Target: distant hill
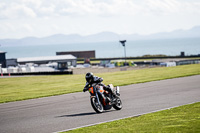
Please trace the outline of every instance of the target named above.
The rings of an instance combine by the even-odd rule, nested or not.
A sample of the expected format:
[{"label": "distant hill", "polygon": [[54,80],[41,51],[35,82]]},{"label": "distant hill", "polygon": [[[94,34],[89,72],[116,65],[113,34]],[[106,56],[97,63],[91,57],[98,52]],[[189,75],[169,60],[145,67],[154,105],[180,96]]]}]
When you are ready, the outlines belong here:
[{"label": "distant hill", "polygon": [[96,34],[86,36],[82,36],[77,34],[63,35],[65,34],[57,34],[50,36],[41,38],[33,37],[28,37],[20,39],[0,39],[0,43],[2,46],[5,45],[39,45],[44,44],[42,45],[51,44],[63,44],[82,43],[102,42],[110,42],[117,41],[121,39],[125,39],[129,41],[134,40],[138,40],[165,39],[184,38],[200,38],[200,26],[196,26],[191,29],[187,30],[177,30],[170,32],[165,32],[148,35],[128,34],[118,34],[111,32],[103,32]]}]

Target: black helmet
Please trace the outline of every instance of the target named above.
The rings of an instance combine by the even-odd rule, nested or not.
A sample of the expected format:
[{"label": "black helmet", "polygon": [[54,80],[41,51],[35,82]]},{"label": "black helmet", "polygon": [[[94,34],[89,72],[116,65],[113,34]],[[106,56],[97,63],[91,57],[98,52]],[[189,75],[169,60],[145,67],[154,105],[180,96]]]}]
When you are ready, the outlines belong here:
[{"label": "black helmet", "polygon": [[91,83],[93,80],[93,73],[88,72],[85,77],[86,81],[89,83]]}]

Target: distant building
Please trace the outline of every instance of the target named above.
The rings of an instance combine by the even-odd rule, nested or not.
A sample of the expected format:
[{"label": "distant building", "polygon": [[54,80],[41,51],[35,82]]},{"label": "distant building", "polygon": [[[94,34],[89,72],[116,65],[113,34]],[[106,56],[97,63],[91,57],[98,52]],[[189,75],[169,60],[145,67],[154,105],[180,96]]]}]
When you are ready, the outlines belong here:
[{"label": "distant building", "polygon": [[40,65],[41,64],[46,64],[54,62],[58,63],[58,68],[61,69],[66,69],[71,66],[74,66],[75,68],[77,59],[75,56],[71,55],[61,55],[59,56],[54,56],[38,57],[34,57],[22,58],[18,58],[17,60],[18,64],[23,65],[27,63],[32,63]]},{"label": "distant building", "polygon": [[12,67],[16,67],[18,65],[17,60],[16,58],[11,58],[13,59],[6,59],[6,63],[7,67],[14,66]]},{"label": "distant building", "polygon": [[181,52],[180,56],[183,57],[185,56],[185,52]]},{"label": "distant building", "polygon": [[6,68],[6,54],[5,56],[6,52],[0,51],[0,63],[2,68]]},{"label": "distant building", "polygon": [[92,51],[70,51],[56,52],[56,55],[65,55],[70,54],[78,58],[95,58],[95,50],[90,50]]}]

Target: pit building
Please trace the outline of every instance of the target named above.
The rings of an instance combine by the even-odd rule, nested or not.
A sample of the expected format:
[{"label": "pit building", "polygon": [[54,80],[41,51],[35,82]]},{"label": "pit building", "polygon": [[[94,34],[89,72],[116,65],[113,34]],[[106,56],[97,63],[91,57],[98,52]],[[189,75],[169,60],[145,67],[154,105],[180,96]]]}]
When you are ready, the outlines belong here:
[{"label": "pit building", "polygon": [[6,52],[0,51],[0,67],[5,68],[6,68]]},{"label": "pit building", "polygon": [[56,55],[66,55],[70,54],[78,58],[95,58],[95,50],[90,50],[92,51],[70,51],[56,52]]}]

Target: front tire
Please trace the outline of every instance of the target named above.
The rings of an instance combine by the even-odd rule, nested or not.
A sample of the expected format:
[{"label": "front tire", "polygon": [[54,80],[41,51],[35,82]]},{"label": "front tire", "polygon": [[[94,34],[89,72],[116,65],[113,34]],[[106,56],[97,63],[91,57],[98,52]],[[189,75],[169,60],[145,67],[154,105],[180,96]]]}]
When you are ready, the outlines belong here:
[{"label": "front tire", "polygon": [[120,98],[118,98],[120,97],[116,98],[116,102],[113,106],[113,108],[117,110],[121,110],[122,108],[122,102]]},{"label": "front tire", "polygon": [[96,97],[92,97],[91,100],[91,104],[94,110],[98,113],[102,113],[103,111],[103,107],[101,103],[101,101],[99,104]]}]

